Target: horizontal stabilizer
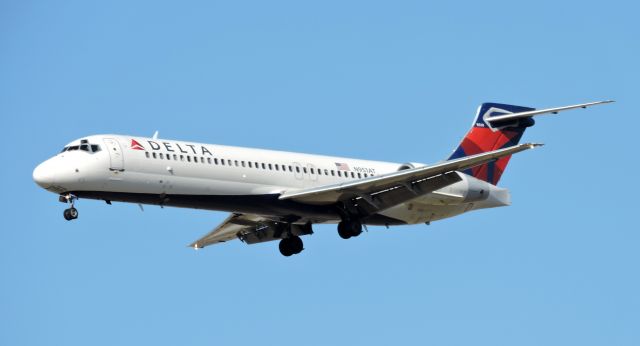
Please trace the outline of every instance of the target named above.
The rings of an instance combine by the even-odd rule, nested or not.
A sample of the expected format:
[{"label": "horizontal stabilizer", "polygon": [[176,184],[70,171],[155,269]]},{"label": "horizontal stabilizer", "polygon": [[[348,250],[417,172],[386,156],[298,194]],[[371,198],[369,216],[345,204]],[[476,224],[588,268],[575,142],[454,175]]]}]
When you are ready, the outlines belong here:
[{"label": "horizontal stabilizer", "polygon": [[612,100],[608,100],[604,101],[600,101],[581,104],[552,108],[514,113],[507,114],[503,115],[492,116],[484,120],[494,123],[525,118],[546,114],[556,114],[562,111],[580,108],[586,108],[592,106],[601,104],[605,104],[615,102]]}]

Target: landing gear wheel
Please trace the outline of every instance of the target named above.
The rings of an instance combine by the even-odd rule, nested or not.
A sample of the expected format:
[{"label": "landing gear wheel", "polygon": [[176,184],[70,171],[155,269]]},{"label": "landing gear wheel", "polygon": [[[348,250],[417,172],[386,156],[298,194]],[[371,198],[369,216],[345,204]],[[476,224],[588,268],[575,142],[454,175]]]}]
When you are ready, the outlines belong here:
[{"label": "landing gear wheel", "polygon": [[301,238],[297,236],[292,236],[294,237],[289,238],[291,249],[293,250],[294,254],[299,254],[303,249],[303,242]]},{"label": "landing gear wheel", "polygon": [[348,239],[352,237],[356,237],[362,233],[362,223],[357,220],[347,220],[341,221],[338,225],[338,233],[340,237],[344,239]]},{"label": "landing gear wheel", "polygon": [[78,213],[77,209],[72,207],[72,208],[65,209],[63,214],[65,219],[68,221],[79,218],[78,217]]},{"label": "landing gear wheel", "polygon": [[74,206],[74,201],[78,198],[72,194],[68,193],[69,194],[61,195],[59,197],[59,201],[64,203],[68,203],[70,204],[70,208],[64,210],[63,215],[66,220],[69,221],[73,220],[78,218],[78,212],[76,208]]},{"label": "landing gear wheel", "polygon": [[299,254],[303,249],[303,243],[300,237],[296,236],[290,236],[292,237],[282,239],[279,244],[279,249],[282,255],[288,257],[294,254]]},{"label": "landing gear wheel", "polygon": [[339,236],[343,239],[348,239],[352,236],[350,231],[349,231],[347,223],[345,221],[341,221],[338,225],[338,232]]},{"label": "landing gear wheel", "polygon": [[286,239],[282,239],[279,244],[279,249],[282,255],[286,257],[293,255],[293,253],[290,248],[288,243],[288,238],[284,238]]}]

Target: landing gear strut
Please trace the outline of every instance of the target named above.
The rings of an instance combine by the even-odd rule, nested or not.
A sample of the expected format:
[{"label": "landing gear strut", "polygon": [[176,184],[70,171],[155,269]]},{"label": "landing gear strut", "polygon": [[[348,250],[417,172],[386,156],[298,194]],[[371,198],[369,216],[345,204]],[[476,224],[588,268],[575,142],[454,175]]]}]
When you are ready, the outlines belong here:
[{"label": "landing gear strut", "polygon": [[294,254],[299,254],[303,249],[303,242],[301,238],[297,236],[291,236],[282,239],[279,244],[279,249],[282,255],[288,257]]},{"label": "landing gear strut", "polygon": [[338,225],[338,233],[340,237],[344,239],[348,239],[352,237],[356,237],[362,233],[362,223],[358,220],[349,219],[341,221]]},{"label": "landing gear strut", "polygon": [[70,221],[78,218],[78,211],[74,206],[74,202],[77,198],[76,196],[69,194],[65,195],[61,195],[59,199],[61,202],[66,203],[70,203],[70,208],[64,210],[63,214],[64,218],[68,221]]}]

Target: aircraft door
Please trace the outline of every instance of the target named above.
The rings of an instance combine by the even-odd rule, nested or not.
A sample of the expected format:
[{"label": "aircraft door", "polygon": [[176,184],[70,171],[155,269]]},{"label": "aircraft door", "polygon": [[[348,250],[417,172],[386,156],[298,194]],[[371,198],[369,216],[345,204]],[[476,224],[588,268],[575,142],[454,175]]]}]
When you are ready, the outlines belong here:
[{"label": "aircraft door", "polygon": [[105,144],[110,157],[110,170],[115,171],[124,171],[124,160],[122,151],[121,147],[119,143],[116,139],[110,138],[105,138],[104,141]]}]

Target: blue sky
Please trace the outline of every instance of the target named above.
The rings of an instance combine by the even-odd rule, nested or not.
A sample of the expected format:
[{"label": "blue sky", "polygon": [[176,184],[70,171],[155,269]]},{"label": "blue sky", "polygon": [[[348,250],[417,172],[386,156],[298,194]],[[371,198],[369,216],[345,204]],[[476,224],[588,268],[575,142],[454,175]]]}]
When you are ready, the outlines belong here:
[{"label": "blue sky", "polygon": [[[636,5],[629,1],[538,1],[527,4],[505,1],[430,4],[426,2],[256,2],[4,1],[0,3],[0,114],[3,126],[4,161],[0,229],[0,345],[256,344],[307,345],[347,344],[358,345],[419,344],[458,345],[639,345],[640,299],[637,171],[640,167],[634,140],[639,125],[637,105],[640,53]],[[151,135],[157,129],[164,138],[298,151],[401,162],[435,162],[447,157],[467,130],[478,104],[489,101],[536,107],[556,106],[612,98],[618,103],[541,118],[524,140],[544,142],[547,146],[515,156],[499,185],[512,189],[513,207],[476,212],[432,224],[387,229],[374,227],[360,238],[342,241],[332,226],[318,226],[299,257],[283,258],[274,243],[249,246],[236,242],[195,252],[185,246],[225,219],[225,213],[150,207],[143,212],[135,205],[80,200],[80,219],[66,223],[56,196],[37,187],[31,180],[32,169],[74,138],[100,133]]]}]

